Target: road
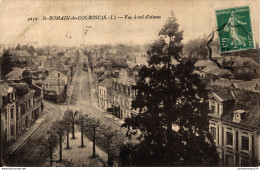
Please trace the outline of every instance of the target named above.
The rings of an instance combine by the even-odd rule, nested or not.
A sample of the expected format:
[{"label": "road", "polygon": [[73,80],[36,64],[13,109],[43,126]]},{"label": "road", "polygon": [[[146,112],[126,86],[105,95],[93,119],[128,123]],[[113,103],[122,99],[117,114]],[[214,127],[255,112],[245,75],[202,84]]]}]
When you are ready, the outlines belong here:
[{"label": "road", "polygon": [[[35,166],[41,166],[43,165],[45,161],[44,159],[40,157],[40,153],[39,152],[40,150],[39,139],[46,136],[47,132],[50,128],[52,123],[53,122],[61,118],[63,113],[64,108],[60,107],[61,106],[50,102],[44,101],[44,110],[45,114],[48,114],[48,116],[38,129],[23,143],[21,147],[16,150],[9,158],[6,162],[7,165],[12,166],[30,167]],[[61,108],[61,111],[59,111],[59,108]]]},{"label": "road", "polygon": [[88,114],[92,117],[99,119],[101,123],[110,126],[114,129],[121,131],[123,135],[126,134],[127,130],[126,128],[123,128],[114,122],[106,118],[105,115],[108,113],[99,112],[98,110],[91,106],[91,94],[88,73],[85,71],[79,71],[78,76],[75,81],[75,84],[79,84],[78,89],[74,87],[73,95],[77,96],[73,102],[71,102],[75,104],[65,105],[59,105],[48,101],[44,101],[44,112],[49,115],[46,119],[34,133],[12,154],[6,162],[10,166],[23,166],[21,167],[43,166],[46,160],[40,157],[40,150],[39,139],[46,136],[48,130],[51,128],[52,122],[62,118],[64,112],[67,108],[71,108],[74,110],[82,110],[83,113]]}]

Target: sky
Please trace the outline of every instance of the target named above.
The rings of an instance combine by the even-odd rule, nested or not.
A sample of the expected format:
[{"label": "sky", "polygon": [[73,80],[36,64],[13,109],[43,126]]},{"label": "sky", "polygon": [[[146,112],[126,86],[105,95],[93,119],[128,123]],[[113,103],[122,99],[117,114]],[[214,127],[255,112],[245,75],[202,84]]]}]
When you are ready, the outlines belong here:
[{"label": "sky", "polygon": [[[158,34],[172,10],[178,20],[180,30],[184,30],[183,41],[185,43],[192,39],[204,36],[208,36],[216,25],[215,9],[223,9],[231,7],[250,6],[255,43],[259,41],[259,26],[258,1],[250,0],[187,0],[183,1],[179,0],[164,0],[160,1],[154,0],[147,1],[129,0],[101,0],[93,1],[73,0],[69,1],[59,0],[0,0],[0,44],[11,45],[22,44],[26,44],[38,46],[56,45],[65,46],[75,46],[97,44],[115,44],[119,43],[134,44],[139,44],[150,43],[158,38]],[[67,21],[55,20],[42,20],[43,16],[86,16],[88,15],[113,15],[117,17],[148,15],[161,16],[161,19],[134,19],[100,20],[79,20],[75,21],[71,20]],[[37,21],[28,21],[28,17],[37,17]]]}]

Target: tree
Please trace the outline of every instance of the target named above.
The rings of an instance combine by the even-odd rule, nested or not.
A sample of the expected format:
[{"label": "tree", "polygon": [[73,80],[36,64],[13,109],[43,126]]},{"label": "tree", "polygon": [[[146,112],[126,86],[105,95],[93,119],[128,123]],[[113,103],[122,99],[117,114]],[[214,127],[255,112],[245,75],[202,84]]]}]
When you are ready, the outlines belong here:
[{"label": "tree", "polygon": [[55,122],[54,122],[51,128],[51,129],[53,132],[54,133],[58,135],[59,141],[60,151],[59,149],[60,155],[60,163],[62,160],[62,145],[64,138],[64,134],[66,127],[66,125],[64,121],[57,121]]},{"label": "tree", "polygon": [[50,165],[52,168],[53,160],[54,153],[57,147],[58,143],[58,135],[56,134],[52,131],[47,131],[47,133],[48,137],[46,138],[40,139],[40,146],[41,144],[40,155],[43,157],[48,157],[50,161]]},{"label": "tree", "polygon": [[108,159],[108,167],[113,166],[113,156],[116,155],[117,155],[118,149],[123,143],[123,136],[121,132],[117,130],[113,130],[111,126],[107,126],[103,125],[100,128],[100,135],[98,139],[101,144],[105,147],[107,153]]},{"label": "tree", "polygon": [[[183,31],[178,31],[179,26],[173,12],[159,33],[160,39],[153,44],[148,52],[149,56],[148,67],[144,66],[139,70],[139,79],[133,90],[137,90],[137,97],[132,103],[132,108],[139,110],[139,114],[130,119],[126,119],[125,127],[129,125],[134,129],[138,129],[142,132],[139,138],[140,144],[130,148],[131,152],[128,158],[131,159],[133,166],[198,166],[205,165],[210,162],[210,165],[217,165],[218,161],[218,155],[213,141],[209,132],[209,123],[207,97],[207,91],[201,82],[198,75],[193,75],[194,65],[190,60],[183,60],[182,55],[182,51],[183,45],[181,44]],[[139,154],[144,158],[141,162],[133,157]],[[175,125],[179,130],[172,130]],[[165,41],[169,39],[168,43]]]},{"label": "tree", "polygon": [[99,120],[94,118],[90,118],[89,120],[88,118],[87,128],[88,126],[88,132],[90,135],[92,139],[93,143],[93,157],[96,157],[95,147],[96,143],[96,135],[97,131],[100,126],[100,122]]},{"label": "tree", "polygon": [[70,110],[66,110],[63,117],[63,122],[65,130],[67,134],[67,149],[71,148],[69,146],[69,139],[70,127],[71,123],[70,119],[68,115],[70,113],[67,113],[71,111]]},{"label": "tree", "polygon": [[77,119],[75,123],[80,127],[81,133],[81,147],[84,147],[84,128],[86,127],[88,119],[89,119],[88,116],[89,115],[85,115],[81,113],[79,113],[77,117]]},{"label": "tree", "polygon": [[9,50],[5,50],[7,51],[4,51],[3,56],[1,59],[1,75],[3,79],[8,73],[12,71],[13,66],[13,62],[11,60],[11,55]]},{"label": "tree", "polygon": [[64,120],[66,120],[66,121],[71,123],[72,131],[72,139],[75,139],[75,122],[79,113],[79,111],[75,111],[75,112],[71,110],[67,110],[66,112],[65,110],[64,116]]}]

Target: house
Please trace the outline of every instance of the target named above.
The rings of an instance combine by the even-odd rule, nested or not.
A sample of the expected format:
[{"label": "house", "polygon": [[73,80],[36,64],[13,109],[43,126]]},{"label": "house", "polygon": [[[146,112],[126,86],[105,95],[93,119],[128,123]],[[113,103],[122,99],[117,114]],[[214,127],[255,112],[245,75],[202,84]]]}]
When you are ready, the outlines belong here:
[{"label": "house", "polygon": [[11,60],[15,63],[19,63],[28,65],[32,63],[32,55],[26,50],[14,50],[10,52],[11,56]]},{"label": "house", "polygon": [[129,68],[132,68],[136,66],[141,66],[145,65],[148,66],[148,57],[144,54],[146,53],[132,53],[127,56],[128,57],[127,60],[127,64]]},{"label": "house", "polygon": [[259,76],[259,63],[254,60],[253,59],[248,57],[232,56],[226,56],[224,59],[224,61],[232,63],[233,73],[236,74],[240,74],[249,73],[254,76],[257,77]]},{"label": "house", "polygon": [[236,88],[241,89],[247,90],[249,91],[260,92],[260,79],[254,79],[250,81],[236,80],[232,80],[232,85],[230,86]]},{"label": "house", "polygon": [[23,79],[24,77],[24,73],[25,69],[19,68],[15,68],[15,69],[11,71],[11,72],[6,75],[7,80],[15,81],[19,81]]},{"label": "house", "polygon": [[136,91],[131,88],[136,84],[136,83],[134,79],[130,77],[129,77],[128,73],[126,69],[122,69],[119,74],[119,78],[117,78],[113,79],[112,84],[112,88],[111,92],[112,96],[112,114],[116,116],[121,119],[130,118],[131,118],[134,113],[131,110],[131,105],[132,101],[136,95]]},{"label": "house", "polygon": [[63,71],[64,69],[65,68],[61,59],[57,57],[49,57],[44,64],[44,68],[46,69],[53,70]]},{"label": "house", "polygon": [[45,79],[48,75],[49,74],[49,70],[48,70],[44,68],[39,68],[35,70],[33,70],[31,71],[32,79],[35,80],[41,80]]},{"label": "house", "polygon": [[33,60],[33,64],[39,68],[43,68],[48,58],[48,56],[39,56]]},{"label": "house", "polygon": [[217,66],[213,65],[208,65],[210,66],[207,66],[203,69],[200,71],[202,72],[206,75],[204,76],[207,77],[211,75],[219,77],[228,77],[226,76],[230,77],[232,74],[229,70],[225,69],[222,69]]},{"label": "house", "polygon": [[42,114],[44,105],[43,107],[43,87],[40,86],[33,83],[32,83],[30,87],[31,89],[35,90],[34,96],[33,103],[34,108],[32,118],[34,121],[37,120]]},{"label": "house", "polygon": [[101,82],[99,83],[98,90],[98,106],[103,109],[106,110],[107,110],[111,109],[112,105],[111,107],[111,92],[112,80],[111,78],[107,78],[105,79]]},{"label": "house", "polygon": [[16,106],[16,130],[17,134],[19,134],[26,130],[33,122],[32,120],[33,116],[33,102],[35,90],[29,88],[29,85],[25,83],[9,83],[9,85],[13,87],[16,91],[16,102],[15,100]]},{"label": "house", "polygon": [[260,151],[260,113],[259,111],[260,93],[256,93],[238,89],[231,89],[226,87],[217,90],[213,90],[209,96],[209,110],[210,122],[209,128],[215,143],[221,159],[220,166],[234,166],[238,167],[243,166],[255,166],[259,165]]},{"label": "house", "polygon": [[254,79],[250,81],[239,80],[223,78],[218,78],[220,79],[216,79],[212,84],[212,85],[224,87],[230,87],[234,88],[247,90],[249,91],[260,92],[260,79]]},{"label": "house", "polygon": [[44,94],[44,98],[51,100],[53,100],[59,102],[64,102],[66,97],[67,85],[67,76],[60,72],[56,70],[52,70],[54,71],[51,71],[47,78],[44,80],[43,81]]},{"label": "house", "polygon": [[10,143],[16,139],[16,103],[15,105],[16,98],[16,92],[14,88],[9,86],[7,83],[3,82],[2,81],[0,86],[1,92],[1,134],[3,135],[2,138],[3,141],[0,141],[6,144]]}]

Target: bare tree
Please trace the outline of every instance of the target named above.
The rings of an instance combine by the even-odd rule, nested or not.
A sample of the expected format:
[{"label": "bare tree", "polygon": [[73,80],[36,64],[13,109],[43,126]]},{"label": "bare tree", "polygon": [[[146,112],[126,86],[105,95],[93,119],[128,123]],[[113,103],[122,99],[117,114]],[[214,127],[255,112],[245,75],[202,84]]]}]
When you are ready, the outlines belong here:
[{"label": "bare tree", "polygon": [[67,136],[67,145],[66,149],[67,149],[71,148],[69,146],[69,138],[70,128],[71,122],[68,115],[70,113],[66,113],[70,111],[68,110],[66,110],[63,117],[63,122]]},{"label": "bare tree", "polygon": [[119,149],[121,145],[122,147],[123,141],[123,136],[121,132],[117,130],[112,130],[114,129],[110,126],[108,126],[102,125],[100,128],[100,135],[99,139],[102,143],[105,148],[107,152],[108,160],[108,166],[113,166],[113,159],[114,155],[118,155],[119,153]]},{"label": "bare tree", "polygon": [[79,113],[77,117],[77,120],[74,122],[80,127],[81,135],[81,147],[84,147],[84,129],[86,125],[89,118],[87,117],[89,117],[86,113],[85,115],[80,112]]},{"label": "bare tree", "polygon": [[52,168],[53,160],[54,153],[57,147],[58,143],[58,135],[54,133],[52,132],[54,131],[47,131],[48,137],[46,138],[40,139],[40,146],[41,144],[40,154],[42,157],[46,157],[49,158],[50,162],[50,165]]},{"label": "bare tree", "polygon": [[59,149],[60,155],[59,153],[60,159],[60,163],[62,160],[62,145],[64,138],[64,133],[66,129],[66,125],[64,121],[58,121],[54,122],[51,128],[51,129],[53,132],[54,133],[58,135],[59,140],[59,144],[60,150]]},{"label": "bare tree", "polygon": [[100,126],[100,122],[99,120],[94,118],[90,118],[89,120],[88,118],[88,125],[87,123],[88,132],[90,135],[92,139],[93,143],[93,157],[97,156],[96,155],[95,150],[96,140],[96,136],[98,131],[97,131]]},{"label": "bare tree", "polygon": [[79,111],[77,111],[73,112],[72,110],[68,109],[69,110],[65,111],[64,116],[64,118],[66,122],[70,122],[72,127],[72,139],[75,139],[75,122],[79,113]]}]

